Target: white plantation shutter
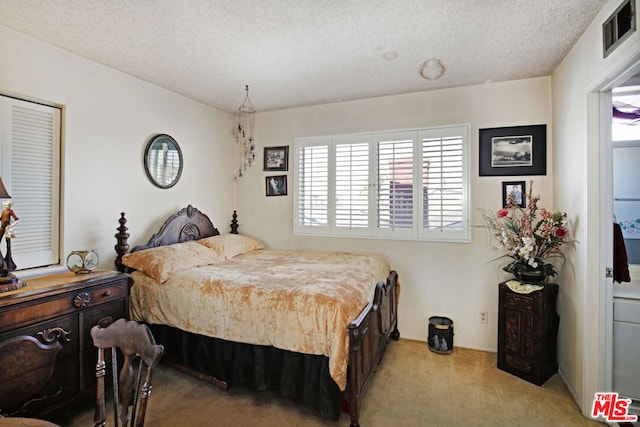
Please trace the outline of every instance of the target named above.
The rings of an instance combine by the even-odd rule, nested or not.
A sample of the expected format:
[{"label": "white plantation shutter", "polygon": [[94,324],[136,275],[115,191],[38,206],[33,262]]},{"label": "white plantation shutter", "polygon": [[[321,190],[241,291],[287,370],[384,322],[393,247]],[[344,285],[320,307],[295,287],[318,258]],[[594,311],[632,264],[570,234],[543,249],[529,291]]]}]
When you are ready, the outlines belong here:
[{"label": "white plantation shutter", "polygon": [[335,228],[340,229],[367,229],[369,225],[369,153],[370,145],[369,141],[344,143],[339,140],[335,146]]},{"label": "white plantation shutter", "polygon": [[296,159],[294,214],[296,220],[293,231],[297,234],[343,235],[385,238],[460,241],[469,241],[468,158],[468,126],[456,126],[413,130],[299,139],[295,141]]},{"label": "white plantation shutter", "polygon": [[467,178],[468,174],[466,148],[466,128],[460,127],[453,128],[439,128],[421,131],[419,135],[421,144],[422,196],[422,228],[419,233],[424,237],[438,239],[440,235],[449,234],[463,240],[468,238],[468,224]]},{"label": "white plantation shutter", "polygon": [[300,231],[314,232],[318,229],[328,228],[329,200],[329,145],[321,141],[308,141],[308,143],[295,147],[295,173],[296,183],[294,195],[295,215],[294,227]]},{"label": "white plantation shutter", "polygon": [[2,110],[0,117],[2,148],[2,165],[0,173],[12,198],[13,208],[20,220],[14,229],[15,237],[12,241],[12,254],[18,270],[55,264],[59,264],[59,197],[60,109],[17,99],[1,96]]},{"label": "white plantation shutter", "polygon": [[401,229],[412,230],[414,226],[414,160],[415,132],[408,132],[400,134],[386,134],[378,138],[377,151],[378,158],[377,167],[377,190],[378,228],[382,230],[389,230],[394,231],[396,235],[401,234]]}]

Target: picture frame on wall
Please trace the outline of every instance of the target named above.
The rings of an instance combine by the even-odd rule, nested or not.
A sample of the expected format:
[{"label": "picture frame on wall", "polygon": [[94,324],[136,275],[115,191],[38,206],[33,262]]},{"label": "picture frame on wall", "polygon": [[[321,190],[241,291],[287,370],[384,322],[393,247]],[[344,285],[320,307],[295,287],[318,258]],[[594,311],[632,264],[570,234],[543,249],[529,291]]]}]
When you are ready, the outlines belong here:
[{"label": "picture frame on wall", "polygon": [[276,147],[264,147],[264,164],[263,171],[288,171],[288,156],[289,146],[280,146]]},{"label": "picture frame on wall", "polygon": [[526,208],[526,186],[525,181],[510,181],[506,182],[502,182],[502,201],[503,207],[507,207],[508,203],[508,199],[510,195],[513,196],[516,205],[522,208]]},{"label": "picture frame on wall", "polygon": [[479,176],[512,176],[535,175],[546,175],[546,125],[536,125],[479,129]]},{"label": "picture frame on wall", "polygon": [[287,196],[287,175],[279,175],[277,176],[269,176],[265,178],[266,196]]}]

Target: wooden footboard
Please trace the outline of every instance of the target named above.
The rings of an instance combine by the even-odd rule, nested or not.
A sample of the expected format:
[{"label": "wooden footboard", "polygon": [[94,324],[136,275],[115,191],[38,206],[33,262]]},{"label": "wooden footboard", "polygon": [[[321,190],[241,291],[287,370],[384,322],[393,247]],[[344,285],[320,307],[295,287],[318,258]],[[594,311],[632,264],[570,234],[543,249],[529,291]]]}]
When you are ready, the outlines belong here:
[{"label": "wooden footboard", "polygon": [[351,418],[351,427],[359,427],[359,419],[361,400],[365,394],[367,386],[383,356],[390,339],[398,340],[400,335],[397,326],[397,306],[398,274],[393,270],[385,282],[378,282],[375,293],[374,299],[371,303],[367,304],[360,314],[348,327],[350,335],[349,376],[347,394]]}]

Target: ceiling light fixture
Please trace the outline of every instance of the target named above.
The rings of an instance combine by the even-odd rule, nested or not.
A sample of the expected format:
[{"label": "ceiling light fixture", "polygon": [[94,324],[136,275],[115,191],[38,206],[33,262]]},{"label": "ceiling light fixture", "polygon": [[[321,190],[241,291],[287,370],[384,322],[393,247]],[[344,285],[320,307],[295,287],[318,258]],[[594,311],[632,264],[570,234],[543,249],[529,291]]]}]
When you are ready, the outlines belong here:
[{"label": "ceiling light fixture", "polygon": [[436,80],[443,76],[446,72],[446,68],[441,60],[437,58],[430,58],[421,64],[419,69],[419,73],[424,79],[429,80]]},{"label": "ceiling light fixture", "polygon": [[234,122],[233,133],[237,141],[241,146],[241,164],[233,179],[236,181],[244,177],[248,168],[252,166],[255,162],[256,155],[255,151],[254,130],[254,120],[256,111],[248,95],[249,90],[249,86],[245,85],[246,96],[243,103],[234,114]]}]

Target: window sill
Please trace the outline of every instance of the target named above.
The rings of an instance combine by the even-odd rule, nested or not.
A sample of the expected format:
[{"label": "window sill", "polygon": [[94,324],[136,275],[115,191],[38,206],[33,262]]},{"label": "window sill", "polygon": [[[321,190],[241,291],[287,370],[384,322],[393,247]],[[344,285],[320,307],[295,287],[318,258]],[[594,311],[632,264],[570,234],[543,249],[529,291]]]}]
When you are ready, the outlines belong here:
[{"label": "window sill", "polygon": [[67,267],[60,265],[54,265],[50,266],[30,269],[21,271],[16,271],[12,273],[21,280],[52,274],[59,273],[68,271]]}]

